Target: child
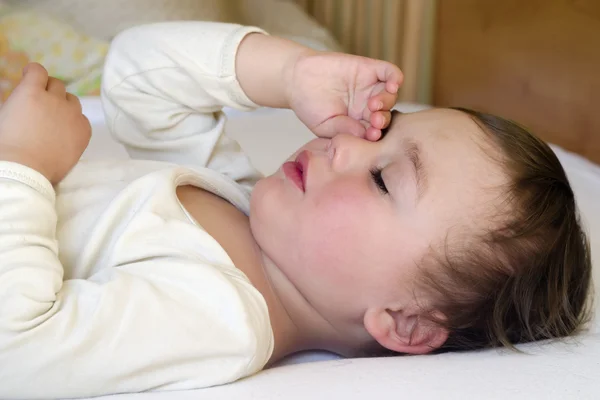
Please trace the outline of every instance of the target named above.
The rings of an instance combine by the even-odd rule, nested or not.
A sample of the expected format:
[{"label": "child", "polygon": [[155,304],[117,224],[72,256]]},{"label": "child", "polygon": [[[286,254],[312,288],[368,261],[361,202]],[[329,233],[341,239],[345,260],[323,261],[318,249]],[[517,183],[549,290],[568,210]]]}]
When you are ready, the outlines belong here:
[{"label": "child", "polygon": [[[91,133],[77,99],[36,63],[27,67],[22,82],[0,111],[0,334],[0,398],[44,398],[90,396],[137,391],[191,389],[227,383],[251,375],[294,351],[323,348],[349,357],[390,352],[409,354],[489,347],[574,334],[586,318],[585,304],[590,278],[590,255],[577,219],[573,194],[558,160],[547,146],[515,125],[497,117],[464,110],[440,109],[390,117],[402,73],[390,63],[347,55],[316,52],[249,27],[201,22],[142,25],[116,37],[107,60],[102,92],[109,129],[136,161],[78,162]],[[319,137],[302,147],[274,175],[261,179],[235,143],[223,135],[223,105],[247,111],[258,106],[289,108]]]}]

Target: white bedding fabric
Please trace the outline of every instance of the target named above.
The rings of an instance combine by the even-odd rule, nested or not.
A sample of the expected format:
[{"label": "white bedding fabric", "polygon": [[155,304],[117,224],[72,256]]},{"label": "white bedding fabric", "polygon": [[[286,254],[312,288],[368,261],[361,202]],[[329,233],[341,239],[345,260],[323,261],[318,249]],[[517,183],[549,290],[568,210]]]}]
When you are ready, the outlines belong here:
[{"label": "white bedding fabric", "polygon": [[[531,344],[520,347],[528,354],[516,354],[498,350],[438,355],[366,359],[344,359],[325,353],[307,353],[292,357],[277,367],[264,371],[253,377],[228,385],[193,391],[108,396],[102,399],[134,400],[273,399],[322,399],[407,398],[423,400],[444,399],[600,399],[600,320],[596,318],[590,331],[583,336],[569,341],[550,344]],[[290,110],[261,109],[251,113],[243,113],[226,110],[230,117],[228,131],[248,153],[257,168],[266,174],[276,169],[287,156],[304,143],[312,138],[312,134],[301,124]],[[591,235],[595,282],[600,281],[600,168],[578,156],[554,147],[566,170],[576,193],[586,226]],[[103,123],[103,116],[99,99],[83,99],[84,112],[93,124],[93,137],[85,156],[90,158],[127,157],[123,149],[110,138]],[[406,112],[426,108],[418,105],[403,104],[396,107]]]}]

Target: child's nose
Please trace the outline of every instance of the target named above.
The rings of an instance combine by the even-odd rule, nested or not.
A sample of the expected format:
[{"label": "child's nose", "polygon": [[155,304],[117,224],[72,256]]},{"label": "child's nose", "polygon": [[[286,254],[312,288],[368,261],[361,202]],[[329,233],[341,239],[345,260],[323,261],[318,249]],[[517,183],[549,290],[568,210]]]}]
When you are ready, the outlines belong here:
[{"label": "child's nose", "polygon": [[329,151],[332,158],[332,168],[338,172],[342,172],[351,169],[363,169],[366,165],[368,170],[373,162],[373,158],[375,155],[375,143],[369,141],[349,134],[339,134],[332,139]]}]

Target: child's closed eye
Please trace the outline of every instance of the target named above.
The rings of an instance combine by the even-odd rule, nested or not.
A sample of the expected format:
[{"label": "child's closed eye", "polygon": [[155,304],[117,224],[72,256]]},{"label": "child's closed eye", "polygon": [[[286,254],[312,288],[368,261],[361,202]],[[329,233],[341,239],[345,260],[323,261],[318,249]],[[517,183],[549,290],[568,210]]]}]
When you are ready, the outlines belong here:
[{"label": "child's closed eye", "polygon": [[382,169],[378,167],[377,167],[370,170],[372,180],[377,186],[380,192],[385,195],[385,194],[389,194],[389,192],[383,179],[382,174]]}]

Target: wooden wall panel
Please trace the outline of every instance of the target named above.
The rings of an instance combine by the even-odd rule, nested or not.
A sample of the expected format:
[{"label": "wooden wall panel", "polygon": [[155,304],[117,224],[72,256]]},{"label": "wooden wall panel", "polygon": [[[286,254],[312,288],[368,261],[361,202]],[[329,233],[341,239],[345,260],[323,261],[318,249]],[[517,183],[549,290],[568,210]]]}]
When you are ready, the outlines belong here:
[{"label": "wooden wall panel", "polygon": [[511,118],[526,126],[543,139],[579,153],[600,163],[600,0],[513,0],[493,1],[471,0],[439,0],[438,6],[433,83],[433,103],[440,106],[465,106]]}]

